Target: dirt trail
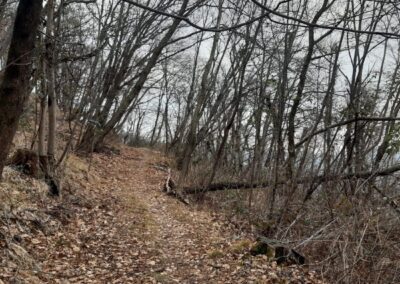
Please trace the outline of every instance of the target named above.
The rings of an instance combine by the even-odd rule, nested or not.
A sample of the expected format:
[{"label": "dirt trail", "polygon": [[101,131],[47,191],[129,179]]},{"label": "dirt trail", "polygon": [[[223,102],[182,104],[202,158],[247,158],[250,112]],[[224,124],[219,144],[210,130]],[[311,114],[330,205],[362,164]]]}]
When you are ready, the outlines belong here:
[{"label": "dirt trail", "polygon": [[[251,257],[247,254],[249,241],[233,231],[209,212],[196,210],[163,193],[160,189],[167,174],[158,167],[166,161],[158,152],[145,149],[138,149],[123,147],[120,155],[111,156],[99,154],[94,155],[88,179],[78,172],[75,177],[79,186],[76,190],[87,198],[70,198],[68,202],[74,204],[73,209],[58,211],[72,216],[56,234],[42,235],[31,240],[30,252],[41,265],[40,272],[26,283],[193,283],[314,283],[302,279],[316,279],[311,273],[296,267],[281,268],[270,262],[264,257]],[[74,163],[77,168],[86,166],[76,157],[69,163]]]}]

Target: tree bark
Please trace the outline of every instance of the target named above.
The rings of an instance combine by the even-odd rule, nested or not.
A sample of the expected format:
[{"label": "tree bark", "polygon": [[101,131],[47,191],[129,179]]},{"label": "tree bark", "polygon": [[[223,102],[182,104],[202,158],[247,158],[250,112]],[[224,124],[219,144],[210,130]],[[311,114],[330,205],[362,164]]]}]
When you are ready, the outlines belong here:
[{"label": "tree bark", "polygon": [[55,89],[54,60],[55,53],[54,52],[54,39],[53,41],[54,33],[54,0],[48,0],[47,5],[47,19],[46,42],[46,60],[47,64],[46,69],[47,84],[48,102],[48,117],[49,121],[48,134],[48,144],[47,153],[50,166],[53,165],[55,160],[56,121],[56,110]]},{"label": "tree bark", "polygon": [[42,0],[30,1],[32,0],[20,0],[17,11],[14,26],[10,47],[8,53],[7,63],[2,82],[0,84],[0,175],[1,177],[7,156],[17,129],[19,120],[28,97],[29,81],[31,74],[33,52],[36,32],[40,22],[40,15],[42,8]]},{"label": "tree bark", "polygon": [[0,5],[0,22],[3,19],[5,12],[6,7],[8,0],[1,0]]},{"label": "tree bark", "polygon": [[38,152],[39,156],[43,159],[47,159],[45,143],[46,133],[46,124],[47,102],[47,87],[45,75],[45,70],[46,68],[44,60],[41,57],[40,62],[41,70],[39,71],[40,73],[40,89],[41,95],[39,99],[40,99],[40,112],[39,117],[38,140]]}]

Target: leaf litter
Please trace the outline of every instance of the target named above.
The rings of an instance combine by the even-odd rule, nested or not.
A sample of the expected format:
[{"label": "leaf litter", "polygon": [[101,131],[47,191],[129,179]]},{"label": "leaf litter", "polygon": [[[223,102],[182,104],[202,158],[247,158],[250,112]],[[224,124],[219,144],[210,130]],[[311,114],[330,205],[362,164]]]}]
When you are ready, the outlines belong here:
[{"label": "leaf litter", "polygon": [[75,156],[70,157],[67,164],[66,189],[61,199],[56,200],[46,196],[46,186],[39,181],[26,177],[11,169],[7,169],[8,175],[0,185],[1,192],[0,255],[0,279],[5,283],[210,283],[325,283],[316,274],[305,267],[293,266],[280,267],[265,256],[252,257],[248,252],[252,237],[232,227],[209,211],[185,205],[176,199],[165,194],[160,190],[167,174],[153,165],[168,164],[167,159],[154,150],[122,147],[120,155],[94,154],[89,174],[86,160]]}]

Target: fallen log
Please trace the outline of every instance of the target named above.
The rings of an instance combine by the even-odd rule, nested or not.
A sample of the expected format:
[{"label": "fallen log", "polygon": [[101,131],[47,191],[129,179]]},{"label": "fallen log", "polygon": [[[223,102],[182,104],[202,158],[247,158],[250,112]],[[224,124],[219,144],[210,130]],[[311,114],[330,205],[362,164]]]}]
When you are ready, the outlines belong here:
[{"label": "fallen log", "polygon": [[196,187],[184,187],[182,191],[186,194],[195,194],[205,192],[219,191],[223,190],[234,189],[242,189],[261,188],[271,186],[271,182],[254,183],[240,182],[223,182],[219,183],[213,183],[208,186],[204,187],[200,186]]},{"label": "fallen log", "polygon": [[[362,172],[337,175],[323,175],[306,177],[295,180],[295,184],[318,183],[323,183],[332,181],[336,181],[352,179],[367,179],[372,177],[387,176],[392,174],[400,170],[400,163],[387,168],[379,170],[367,171]],[[182,191],[185,194],[195,194],[205,192],[219,191],[223,190],[246,189],[265,188],[274,185],[275,183],[273,181],[266,181],[257,183],[241,182],[226,182],[214,183],[207,186],[184,187]],[[278,185],[289,184],[289,179],[284,180],[282,179],[276,183]]]}]

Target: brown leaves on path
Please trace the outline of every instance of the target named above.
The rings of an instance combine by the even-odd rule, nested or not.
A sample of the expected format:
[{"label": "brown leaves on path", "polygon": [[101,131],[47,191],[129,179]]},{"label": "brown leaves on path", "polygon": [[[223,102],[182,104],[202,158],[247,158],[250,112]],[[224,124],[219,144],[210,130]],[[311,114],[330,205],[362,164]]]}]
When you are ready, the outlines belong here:
[{"label": "brown leaves on path", "polygon": [[47,235],[41,234],[35,236],[27,247],[30,253],[40,265],[40,269],[35,276],[38,283],[277,283],[318,283],[313,273],[298,267],[279,267],[265,257],[251,257],[248,252],[250,242],[246,236],[232,230],[208,212],[204,210],[196,210],[163,193],[160,189],[165,179],[165,172],[153,166],[169,162],[159,153],[151,150],[122,147],[121,155],[113,156],[98,154],[94,155],[90,175],[82,173],[87,169],[84,162],[75,157],[71,160],[74,164],[70,173],[70,178],[75,179],[73,183],[80,186],[77,190],[89,200],[77,198],[73,203],[73,217],[55,233]]}]

